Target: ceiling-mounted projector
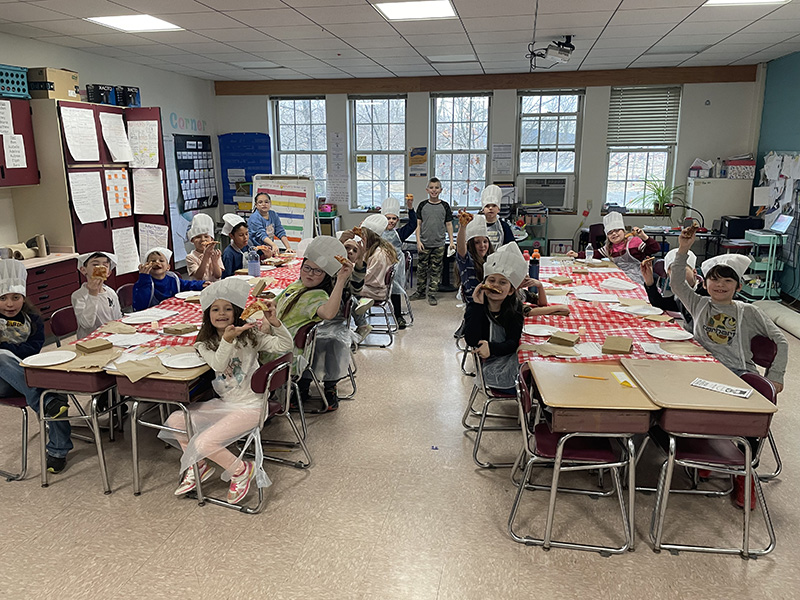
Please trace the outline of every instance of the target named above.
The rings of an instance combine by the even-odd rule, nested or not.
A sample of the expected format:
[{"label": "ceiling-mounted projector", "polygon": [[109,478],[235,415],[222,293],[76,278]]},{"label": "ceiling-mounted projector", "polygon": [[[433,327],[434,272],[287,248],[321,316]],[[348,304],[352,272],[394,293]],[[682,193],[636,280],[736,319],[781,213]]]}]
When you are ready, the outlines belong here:
[{"label": "ceiling-mounted projector", "polygon": [[575,48],[571,41],[572,35],[567,35],[564,42],[555,41],[548,46],[545,52],[545,58],[552,60],[558,63],[564,63],[568,62]]}]

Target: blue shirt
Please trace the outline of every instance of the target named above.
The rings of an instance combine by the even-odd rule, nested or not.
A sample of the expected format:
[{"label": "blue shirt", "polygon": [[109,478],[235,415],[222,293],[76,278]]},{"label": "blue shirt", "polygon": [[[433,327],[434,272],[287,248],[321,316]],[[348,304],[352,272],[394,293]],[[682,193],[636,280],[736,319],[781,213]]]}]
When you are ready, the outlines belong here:
[{"label": "blue shirt", "polygon": [[248,232],[255,245],[260,245],[264,243],[264,238],[269,237],[269,239],[280,239],[287,235],[279,217],[275,211],[270,210],[267,217],[263,217],[257,210],[251,214],[248,220]]},{"label": "blue shirt", "polygon": [[468,305],[474,303],[473,294],[477,286],[481,283],[478,279],[474,262],[472,256],[467,252],[464,257],[456,253],[456,261],[458,268],[461,281],[461,292],[462,300]]},{"label": "blue shirt", "polygon": [[168,271],[163,279],[154,279],[150,274],[140,273],[138,279],[133,288],[133,307],[135,311],[143,310],[155,305],[168,298],[173,297],[180,291],[201,291],[205,282],[201,281],[180,279],[174,272]]}]

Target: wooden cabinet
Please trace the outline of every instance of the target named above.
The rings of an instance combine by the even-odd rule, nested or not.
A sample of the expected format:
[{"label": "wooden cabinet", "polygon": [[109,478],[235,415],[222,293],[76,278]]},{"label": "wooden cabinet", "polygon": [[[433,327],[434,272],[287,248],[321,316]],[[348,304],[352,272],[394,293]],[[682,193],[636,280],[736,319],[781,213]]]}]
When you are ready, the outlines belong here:
[{"label": "wooden cabinet", "polygon": [[0,187],[23,186],[39,184],[40,179],[39,174],[32,122],[32,115],[30,101],[18,99],[6,99],[0,98],[0,102],[9,102],[13,124],[14,134],[21,135],[24,144],[26,165],[24,168],[8,168],[3,144],[0,142]]},{"label": "wooden cabinet", "polygon": [[27,271],[26,297],[34,304],[41,313],[45,326],[45,332],[48,337],[51,333],[50,320],[53,312],[57,310],[71,305],[71,294],[80,287],[80,278],[77,268],[77,260],[73,258],[44,265],[29,267]]}]

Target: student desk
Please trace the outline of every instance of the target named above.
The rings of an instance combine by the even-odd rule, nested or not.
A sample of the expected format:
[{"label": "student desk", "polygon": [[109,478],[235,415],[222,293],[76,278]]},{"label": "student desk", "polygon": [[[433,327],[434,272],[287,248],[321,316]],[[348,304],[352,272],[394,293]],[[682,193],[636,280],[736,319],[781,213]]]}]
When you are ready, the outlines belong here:
[{"label": "student desk", "polygon": [[[69,394],[83,394],[91,396],[90,414],[72,418],[82,418],[89,422],[92,429],[100,463],[101,476],[105,495],[111,491],[97,417],[101,414],[109,413],[121,404],[119,397],[116,392],[114,379],[101,368],[70,370],[70,362],[44,367],[25,367],[26,382],[30,387],[43,388],[43,390]],[[41,479],[42,488],[48,486],[48,474],[46,466],[46,442],[45,421],[39,418],[40,433]],[[101,411],[97,411],[97,399],[104,394],[109,394],[107,407]],[[110,440],[114,440],[113,420],[110,420]]]}]

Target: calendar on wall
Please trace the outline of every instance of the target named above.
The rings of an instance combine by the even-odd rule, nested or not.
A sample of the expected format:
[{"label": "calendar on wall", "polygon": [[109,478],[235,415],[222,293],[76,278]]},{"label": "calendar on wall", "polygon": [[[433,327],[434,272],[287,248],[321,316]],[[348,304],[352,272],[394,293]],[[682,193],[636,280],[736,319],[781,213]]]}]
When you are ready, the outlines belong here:
[{"label": "calendar on wall", "polygon": [[198,136],[174,134],[176,167],[180,184],[180,194],[179,203],[181,212],[207,208],[216,206],[218,202],[213,156],[210,136]]}]

